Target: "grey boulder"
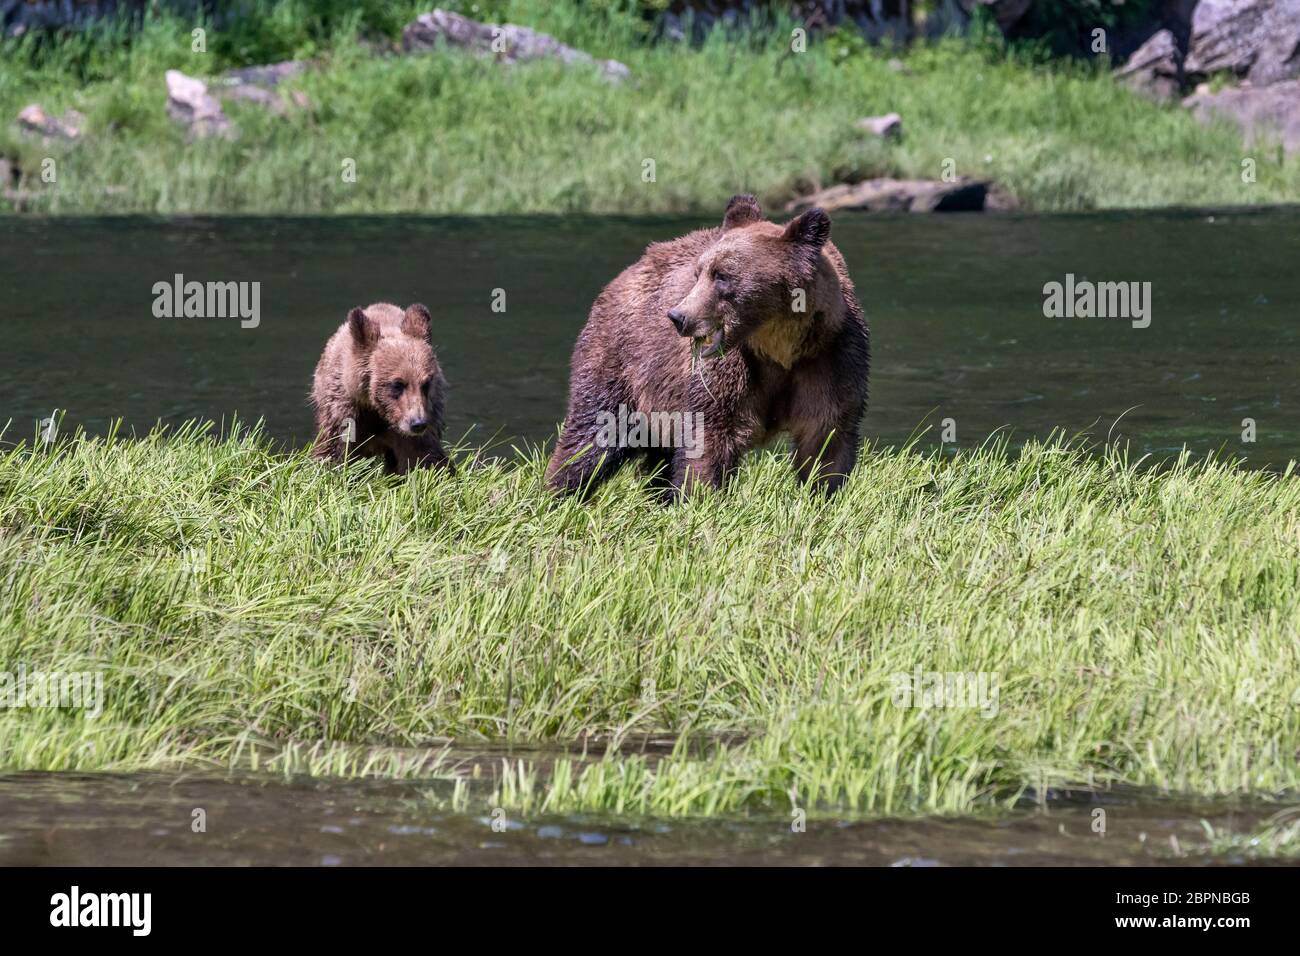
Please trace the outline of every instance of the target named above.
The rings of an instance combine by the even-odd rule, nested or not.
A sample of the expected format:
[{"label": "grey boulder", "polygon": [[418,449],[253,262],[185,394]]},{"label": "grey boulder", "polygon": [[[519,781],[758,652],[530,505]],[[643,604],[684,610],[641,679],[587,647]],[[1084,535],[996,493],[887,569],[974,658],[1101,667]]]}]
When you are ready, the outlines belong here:
[{"label": "grey boulder", "polygon": [[550,35],[512,24],[497,25],[482,23],[461,15],[436,8],[405,27],[402,34],[402,48],[405,53],[429,52],[441,42],[448,46],[495,58],[499,62],[510,64],[549,59],[572,65],[597,65],[608,80],[621,81],[631,77],[630,70],[622,63],[612,60],[598,61],[587,53],[565,45]]},{"label": "grey boulder", "polygon": [[858,210],[874,212],[939,212],[984,211],[989,197],[990,185],[988,181],[964,178],[951,182],[931,180],[905,180],[878,178],[851,184],[841,184],[797,199],[786,205],[786,212],[796,213],[811,207],[820,207],[829,212],[840,210]]},{"label": "grey boulder", "polygon": [[1200,0],[1193,13],[1191,35],[1183,69],[1193,81],[1206,78],[1216,73],[1229,72],[1260,86],[1300,76],[1300,0]]},{"label": "grey boulder", "polygon": [[1217,92],[1199,92],[1187,98],[1184,103],[1203,123],[1222,118],[1242,128],[1247,143],[1252,144],[1271,137],[1278,137],[1287,153],[1300,152],[1300,78],[1262,87],[1250,86],[1223,89]]}]

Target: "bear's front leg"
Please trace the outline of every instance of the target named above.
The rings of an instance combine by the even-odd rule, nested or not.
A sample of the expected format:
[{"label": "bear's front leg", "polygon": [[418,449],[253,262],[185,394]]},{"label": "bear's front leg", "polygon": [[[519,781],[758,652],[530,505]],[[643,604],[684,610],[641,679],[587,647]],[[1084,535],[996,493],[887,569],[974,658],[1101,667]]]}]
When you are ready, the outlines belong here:
[{"label": "bear's front leg", "polygon": [[669,501],[680,500],[692,494],[700,487],[721,488],[739,465],[745,447],[734,442],[719,442],[720,447],[707,447],[695,457],[688,456],[688,449],[678,448],[673,456],[671,489],[668,496]]},{"label": "bear's front leg", "polygon": [[627,458],[627,449],[604,445],[599,441],[600,431],[593,421],[588,428],[581,428],[566,420],[560,438],[548,464],[545,483],[551,490],[565,494],[589,494],[610,477]]},{"label": "bear's front leg", "polygon": [[855,467],[860,442],[856,429],[845,428],[829,430],[811,430],[795,436],[795,463],[800,483],[809,483],[828,496],[838,490]]},{"label": "bear's front leg", "polygon": [[454,466],[439,440],[430,436],[414,437],[410,438],[403,436],[395,438],[389,442],[390,456],[386,456],[386,462],[391,473],[404,475],[417,468],[444,468],[454,474]]},{"label": "bear's front leg", "polygon": [[317,419],[317,433],[310,455],[319,462],[334,462],[342,460],[346,455],[350,442],[355,440],[355,419],[344,415],[319,415]]}]

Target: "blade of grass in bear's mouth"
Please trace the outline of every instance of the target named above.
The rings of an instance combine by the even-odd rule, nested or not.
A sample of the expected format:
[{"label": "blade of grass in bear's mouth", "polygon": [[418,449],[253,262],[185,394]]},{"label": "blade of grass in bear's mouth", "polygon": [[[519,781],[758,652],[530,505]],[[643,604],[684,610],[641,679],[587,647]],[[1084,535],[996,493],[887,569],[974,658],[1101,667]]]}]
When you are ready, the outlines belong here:
[{"label": "blade of grass in bear's mouth", "polygon": [[724,330],[720,328],[711,336],[709,348],[700,354],[704,357],[711,357],[723,354],[724,344]]}]

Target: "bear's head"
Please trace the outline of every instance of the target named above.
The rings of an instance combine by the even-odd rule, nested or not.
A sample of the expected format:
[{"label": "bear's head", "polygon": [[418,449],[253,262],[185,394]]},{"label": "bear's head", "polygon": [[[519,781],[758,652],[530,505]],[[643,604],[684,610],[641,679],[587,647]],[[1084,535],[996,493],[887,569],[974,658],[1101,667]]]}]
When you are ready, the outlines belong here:
[{"label": "bear's head", "polygon": [[813,297],[812,285],[817,279],[823,246],[830,236],[830,218],[820,207],[808,210],[784,226],[765,220],[753,195],[737,195],[728,204],[719,238],[700,254],[695,263],[695,281],[686,296],[667,312],[667,317],[679,334],[692,339],[700,346],[709,346],[702,354],[708,357],[741,345],[773,320],[798,320]]},{"label": "bear's head", "polygon": [[394,306],[381,305],[353,309],[347,317],[354,347],[361,358],[366,373],[363,379],[369,403],[395,431],[408,436],[419,436],[434,423],[444,379],[429,340],[432,316],[423,304],[413,304],[403,311]]}]

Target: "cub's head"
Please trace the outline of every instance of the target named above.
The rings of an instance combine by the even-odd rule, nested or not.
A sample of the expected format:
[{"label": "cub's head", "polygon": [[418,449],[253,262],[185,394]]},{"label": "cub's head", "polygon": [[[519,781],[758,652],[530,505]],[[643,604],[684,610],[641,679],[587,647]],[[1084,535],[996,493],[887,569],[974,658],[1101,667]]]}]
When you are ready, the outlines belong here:
[{"label": "cub's head", "polygon": [[757,202],[752,195],[737,195],[728,204],[719,238],[695,260],[695,283],[683,299],[668,311],[667,317],[679,334],[707,347],[703,354],[709,356],[740,345],[771,319],[799,317],[800,307],[810,300],[823,246],[830,235],[830,219],[820,207],[808,210],[783,227],[765,220]]},{"label": "cub's head", "polygon": [[402,435],[419,436],[435,423],[444,384],[442,373],[430,343],[431,315],[423,304],[413,304],[403,311],[392,305],[378,304],[365,309],[355,308],[348,314],[348,323],[354,347],[363,358],[367,374],[365,380],[370,405],[381,414],[390,427]]}]

